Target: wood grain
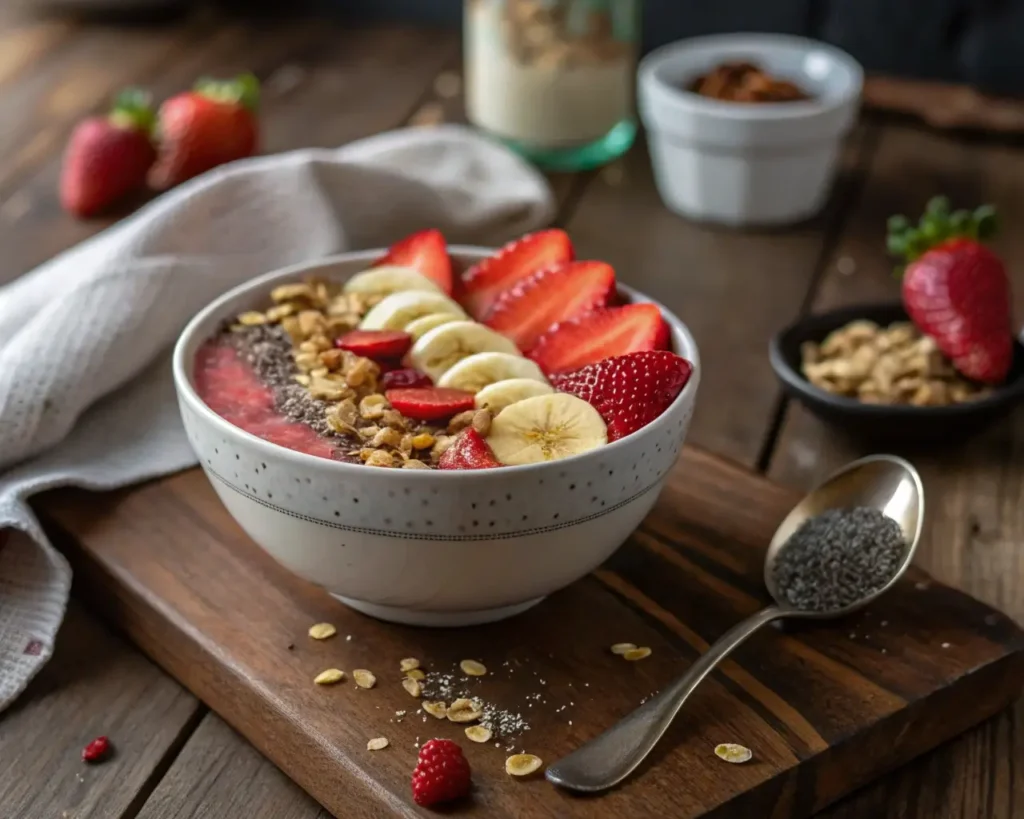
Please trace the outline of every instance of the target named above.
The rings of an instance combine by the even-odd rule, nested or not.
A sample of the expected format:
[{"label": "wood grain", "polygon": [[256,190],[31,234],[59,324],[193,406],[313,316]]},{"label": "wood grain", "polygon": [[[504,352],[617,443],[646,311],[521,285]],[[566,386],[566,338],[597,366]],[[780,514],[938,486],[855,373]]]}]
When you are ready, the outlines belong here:
[{"label": "wood grain", "polygon": [[[214,714],[208,714],[188,741],[175,761],[138,814],[138,819],[190,819],[194,817],[264,819],[330,819],[329,815],[274,765]],[[346,819],[370,819],[367,813],[345,812]]]},{"label": "wood grain", "polygon": [[[194,726],[201,708],[196,699],[120,638],[113,636],[73,601],[58,638],[53,658],[12,707],[0,719],[0,816],[22,819],[106,819],[120,816],[139,805],[160,776],[165,760],[172,757]],[[80,760],[83,746],[98,735],[109,735],[116,752],[105,764],[89,766]]]},{"label": "wood grain", "polygon": [[828,210],[813,222],[785,231],[741,232],[705,226],[681,219],[665,209],[654,187],[649,157],[642,143],[623,159],[603,169],[584,192],[567,226],[582,257],[601,258],[613,264],[620,279],[662,302],[688,324],[700,347],[703,369],[700,399],[690,431],[691,441],[752,466],[757,462],[779,395],[765,352],[769,339],[777,328],[797,315],[813,281],[823,253],[841,219],[872,144],[870,129],[857,131],[846,146],[842,175]]},{"label": "wood grain", "polygon": [[[408,781],[417,743],[434,734],[459,735],[424,715],[398,684],[397,660],[416,655],[432,672],[447,671],[467,656],[485,661],[493,674],[463,683],[467,690],[526,716],[532,729],[509,743],[552,761],[611,724],[676,675],[709,642],[765,600],[757,579],[762,546],[792,500],[792,495],[710,455],[688,451],[646,527],[594,578],[582,581],[515,620],[476,629],[441,631],[394,627],[355,614],[281,569],[243,535],[197,470],[112,496],[63,491],[41,503],[95,603],[149,653],[329,809],[346,816],[356,807],[408,816],[421,815],[409,802]],[[570,817],[671,814],[678,817],[803,816],[996,711],[1018,691],[1024,675],[1024,636],[1012,623],[969,598],[917,576],[867,614],[831,628],[769,631],[738,651],[734,660],[704,685],[638,779],[597,801],[572,799],[544,784],[512,782],[502,771],[504,751],[484,745],[467,748],[478,786],[470,812],[490,816]],[[381,683],[369,693],[348,685],[326,690],[310,682],[320,669],[331,666],[374,669]],[[726,767],[709,752],[717,741],[742,741],[756,750],[757,765]],[[653,647],[654,655],[643,663],[625,664],[606,649],[622,639]],[[351,638],[315,643],[304,636],[309,623],[327,620]],[[386,735],[393,747],[375,755],[364,750],[368,737]]]},{"label": "wood grain", "polygon": [[[1014,281],[1016,314],[1024,316],[1024,237],[1012,227],[1024,219],[1024,204],[1018,194],[1024,179],[1024,159],[1017,150],[985,141],[968,142],[906,126],[889,126],[883,131],[866,186],[830,262],[813,306],[817,309],[899,296],[884,249],[884,219],[890,213],[916,214],[930,195],[943,192],[964,207],[987,201],[996,204],[1008,229],[993,243],[1006,260]],[[1024,495],[1024,418],[1018,413],[978,437],[938,452],[904,452],[922,471],[930,511],[918,561],[936,577],[1002,608],[1019,621],[1024,620],[1024,554],[1018,545],[1024,540],[1024,518],[1019,501]],[[1014,710],[936,753],[935,758],[872,790],[836,812],[836,816],[986,817],[1009,819],[1024,809],[1019,783],[1024,769],[1024,704],[1018,703]],[[864,444],[846,439],[793,404],[787,412],[770,474],[794,485],[807,486],[844,461],[865,453]],[[927,795],[908,807],[907,792]]]}]

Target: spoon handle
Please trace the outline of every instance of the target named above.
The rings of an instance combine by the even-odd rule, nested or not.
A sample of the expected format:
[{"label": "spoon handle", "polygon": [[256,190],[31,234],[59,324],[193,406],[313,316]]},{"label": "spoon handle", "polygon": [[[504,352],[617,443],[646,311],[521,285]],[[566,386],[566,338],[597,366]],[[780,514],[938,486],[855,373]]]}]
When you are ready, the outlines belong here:
[{"label": "spoon handle", "polygon": [[600,735],[548,768],[546,772],[547,779],[557,785],[579,792],[597,792],[618,784],[636,769],[658,742],[693,691],[720,661],[764,625],[789,613],[773,605],[753,615],[724,634],[674,683]]}]

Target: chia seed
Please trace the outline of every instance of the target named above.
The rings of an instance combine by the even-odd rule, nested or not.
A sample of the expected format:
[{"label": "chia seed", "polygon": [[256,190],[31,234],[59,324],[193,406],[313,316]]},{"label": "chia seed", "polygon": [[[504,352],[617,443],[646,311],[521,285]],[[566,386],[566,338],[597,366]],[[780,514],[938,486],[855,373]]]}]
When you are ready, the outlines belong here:
[{"label": "chia seed", "polygon": [[797,609],[808,611],[835,611],[857,602],[884,587],[899,571],[906,544],[902,531],[897,523],[876,509],[859,507],[850,509],[829,510],[805,521],[781,547],[773,567],[773,580],[782,597]]}]

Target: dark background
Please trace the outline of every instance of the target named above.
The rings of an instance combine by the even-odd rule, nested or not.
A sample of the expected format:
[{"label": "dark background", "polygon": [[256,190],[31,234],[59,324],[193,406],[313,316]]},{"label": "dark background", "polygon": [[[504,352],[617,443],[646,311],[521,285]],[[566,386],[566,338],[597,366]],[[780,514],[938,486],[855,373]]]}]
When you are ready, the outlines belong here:
[{"label": "dark background", "polygon": [[[721,32],[750,31],[783,32],[810,36],[845,48],[874,73],[968,83],[991,93],[1024,94],[1024,0],[646,0],[644,46],[648,49],[682,37]],[[316,0],[323,8],[355,19],[401,21],[458,27],[460,23],[462,0]]]}]

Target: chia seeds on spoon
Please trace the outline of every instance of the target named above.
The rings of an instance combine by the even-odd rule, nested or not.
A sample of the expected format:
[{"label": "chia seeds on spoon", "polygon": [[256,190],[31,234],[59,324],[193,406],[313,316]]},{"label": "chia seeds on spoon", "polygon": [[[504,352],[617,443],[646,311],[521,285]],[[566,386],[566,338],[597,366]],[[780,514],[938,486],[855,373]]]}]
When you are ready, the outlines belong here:
[{"label": "chia seeds on spoon", "polygon": [[805,521],[781,547],[772,569],[773,580],[781,596],[795,608],[806,611],[834,611],[855,603],[883,588],[899,571],[906,545],[904,535],[898,524],[877,509],[860,507],[826,511]]}]

